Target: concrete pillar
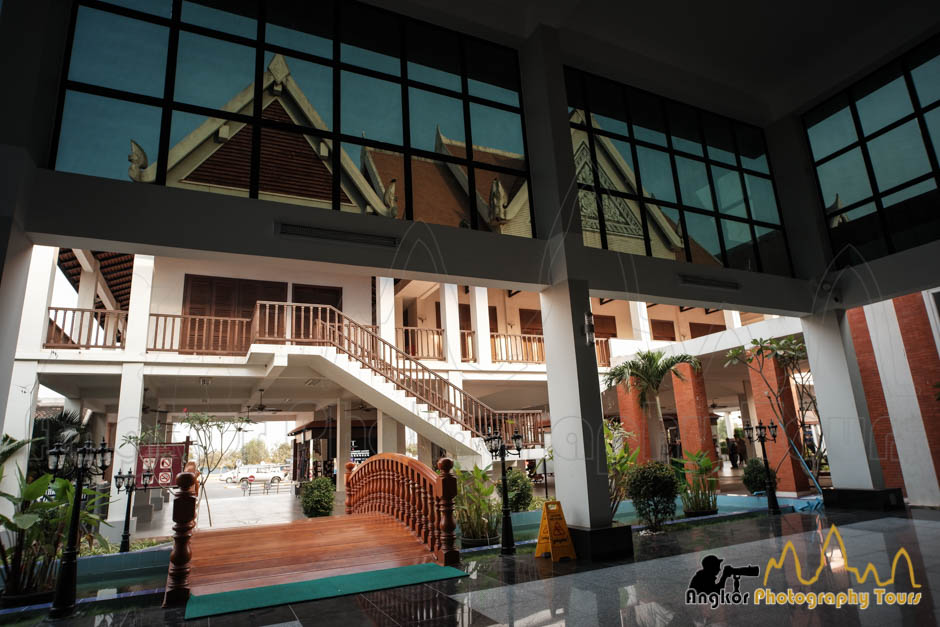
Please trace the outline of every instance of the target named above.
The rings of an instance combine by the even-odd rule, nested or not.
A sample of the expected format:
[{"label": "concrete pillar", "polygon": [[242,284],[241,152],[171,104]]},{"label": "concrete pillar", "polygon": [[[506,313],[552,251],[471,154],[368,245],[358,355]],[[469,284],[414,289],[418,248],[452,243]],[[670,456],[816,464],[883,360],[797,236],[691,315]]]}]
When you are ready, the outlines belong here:
[{"label": "concrete pillar", "polygon": [[[737,395],[738,399],[742,422],[742,427],[754,426],[757,422],[752,419],[751,407],[753,406],[753,399],[749,397],[747,393]],[[755,447],[755,443],[751,442],[745,436],[747,459],[759,457]],[[749,381],[748,386],[749,389]]]},{"label": "concrete pillar", "polygon": [[417,434],[417,449],[418,461],[419,461],[433,468],[435,460],[432,459],[432,441],[420,434]]},{"label": "concrete pillar", "polygon": [[490,339],[490,325],[488,297],[488,288],[472,286],[470,290],[470,300],[471,326],[474,331],[473,340],[473,351],[475,358],[481,369],[488,369],[492,367],[492,353]]},{"label": "concrete pillar", "polygon": [[73,398],[65,397],[63,404],[63,411],[78,414],[80,415],[82,410],[82,402],[81,398]]},{"label": "concrete pillar", "polygon": [[731,310],[723,310],[724,321],[726,329],[738,328],[742,326],[741,321],[740,312]]},{"label": "concrete pillar", "polygon": [[639,448],[637,463],[644,463],[651,459],[651,454],[647,420],[640,401],[639,393],[633,387],[628,391],[626,384],[621,384],[616,387],[621,424],[626,432],[633,434],[628,440],[631,450]]},{"label": "concrete pillar", "polygon": [[885,487],[860,373],[849,326],[842,311],[831,311],[801,318],[803,331],[826,448],[834,488],[867,489],[879,489]]},{"label": "concrete pillar", "polygon": [[137,254],[134,258],[134,263],[129,304],[125,348],[128,357],[145,356],[148,342],[150,308],[153,283],[154,256]]},{"label": "concrete pillar", "polygon": [[396,333],[395,300],[394,279],[389,277],[376,277],[376,322],[378,326],[378,333],[380,337],[394,346]]},{"label": "concrete pillar", "polygon": [[[784,370],[773,360],[766,360],[763,365],[763,377],[753,370],[749,370],[750,381],[752,386],[757,419],[766,426],[776,424],[778,428],[776,442],[768,440],[766,444],[769,465],[777,471],[777,491],[782,496],[792,496],[807,492],[810,486],[809,480],[796,455],[791,453],[787,436],[793,440],[797,446],[801,446],[802,436],[799,428],[794,401]],[[783,409],[783,426],[774,414],[771,392],[787,388],[781,396]]]},{"label": "concrete pillar", "polygon": [[[94,309],[97,285],[97,272],[83,270],[80,275],[78,294],[76,309]],[[91,325],[97,324],[90,315],[75,314],[71,321],[71,328],[67,330],[71,339],[76,342],[83,343],[86,338],[94,337],[94,333]],[[79,337],[80,333],[84,337]]]},{"label": "concrete pillar", "polygon": [[[3,417],[3,433],[17,440],[29,439],[32,432],[39,385],[38,376],[38,361],[17,360],[14,364],[7,389],[8,397]],[[5,462],[3,477],[0,490],[9,494],[19,494],[18,481],[18,470],[25,474],[27,470],[29,447],[23,447]],[[0,514],[12,515],[12,509],[8,501],[2,500],[0,504]]]},{"label": "concrete pillar", "polygon": [[48,309],[52,293],[58,256],[58,247],[34,246],[30,262],[25,291],[21,296],[22,304],[22,312],[19,322],[19,331],[16,351],[21,352],[31,352],[40,350],[45,340],[49,325]]},{"label": "concrete pillar", "polygon": [[351,402],[347,400],[337,399],[336,404],[336,452],[335,467],[337,475],[337,492],[345,492],[345,464],[350,461],[351,437]]},{"label": "concrete pillar", "polygon": [[903,473],[907,496],[911,505],[940,506],[940,487],[928,437],[908,354],[894,302],[888,300],[865,306],[864,312],[869,331],[897,450],[901,453],[899,462]]},{"label": "concrete pillar", "polygon": [[[35,248],[32,243],[9,214],[13,209],[12,201],[0,200],[0,234],[5,254],[0,260],[3,265],[0,277],[0,306],[2,306],[2,319],[7,323],[0,325],[0,431],[2,431],[8,392],[10,388],[5,382],[11,381],[20,329],[20,322],[23,317],[29,272]],[[10,172],[12,176],[18,173]]]},{"label": "concrete pillar", "polygon": [[639,340],[648,346],[652,339],[647,303],[640,301],[629,301],[629,307],[631,320],[632,336],[634,340]]},{"label": "concrete pillar", "polygon": [[606,454],[603,436],[603,417],[594,346],[585,336],[585,314],[591,312],[587,281],[565,281],[541,291],[540,298],[545,344],[547,377],[553,438],[557,496],[564,504],[566,516],[570,525],[585,528],[599,528],[609,526]]},{"label": "concrete pillar", "polygon": [[[115,447],[112,469],[136,469],[136,450],[130,445],[120,446],[125,436],[139,434],[141,429],[141,410],[143,402],[144,387],[143,364],[138,362],[122,363],[122,370],[118,406],[118,414],[115,435]],[[126,507],[127,494],[123,492],[119,493],[112,483],[111,492],[111,502],[107,519],[111,527],[102,526],[102,534],[111,541],[120,541]],[[131,533],[135,528],[135,520],[131,520]],[[112,472],[113,478],[118,472]]]},{"label": "concrete pillar", "polygon": [[704,378],[701,370],[695,372],[689,364],[679,364],[676,369],[680,373],[681,377],[673,373],[672,377],[676,406],[678,425],[683,452],[694,453],[704,450],[717,466],[718,461],[711,429],[710,414],[705,388]]},{"label": "concrete pillar", "polygon": [[461,336],[459,322],[458,286],[454,284],[441,284],[439,288],[441,317],[444,337],[444,360],[451,364],[460,364],[462,360],[461,351]]},{"label": "concrete pillar", "polygon": [[404,426],[393,418],[385,414],[381,410],[377,410],[377,440],[379,453],[404,453],[405,442],[404,441]]}]

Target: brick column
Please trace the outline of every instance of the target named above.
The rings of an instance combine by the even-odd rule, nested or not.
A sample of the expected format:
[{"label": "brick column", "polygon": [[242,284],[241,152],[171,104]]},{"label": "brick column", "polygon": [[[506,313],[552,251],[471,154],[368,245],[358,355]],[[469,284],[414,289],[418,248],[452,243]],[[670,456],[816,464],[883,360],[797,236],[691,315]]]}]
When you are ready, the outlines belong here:
[{"label": "brick column", "polygon": [[[782,395],[783,413],[783,421],[786,428],[786,434],[780,427],[774,413],[772,396],[769,395],[770,390],[761,375],[749,368],[749,374],[752,387],[757,417],[766,426],[776,423],[778,427],[776,443],[768,439],[766,446],[769,465],[777,471],[777,493],[801,493],[809,490],[809,480],[795,455],[791,455],[787,435],[799,446],[802,439],[799,428],[793,394],[788,391]],[[763,366],[763,374],[773,387],[775,391],[788,384],[784,371],[775,360],[765,360]]]},{"label": "brick column", "polygon": [[679,432],[683,451],[690,453],[706,451],[717,468],[718,463],[709,415],[710,414],[707,400],[703,375],[701,371],[695,372],[689,364],[679,364],[676,369],[681,377],[672,374]]},{"label": "brick column", "polygon": [[639,451],[637,459],[638,464],[651,460],[648,427],[648,423],[640,401],[639,393],[635,389],[627,390],[626,384],[617,385],[617,393],[621,424],[626,432],[634,433],[634,437],[628,439],[631,451],[639,446]]}]

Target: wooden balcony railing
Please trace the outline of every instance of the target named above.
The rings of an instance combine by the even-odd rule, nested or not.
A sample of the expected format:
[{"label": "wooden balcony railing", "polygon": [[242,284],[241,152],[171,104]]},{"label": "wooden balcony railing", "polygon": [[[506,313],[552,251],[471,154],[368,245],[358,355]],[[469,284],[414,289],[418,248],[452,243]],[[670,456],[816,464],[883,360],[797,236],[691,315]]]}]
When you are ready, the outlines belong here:
[{"label": "wooden balcony railing", "polygon": [[246,355],[251,342],[251,319],[169,314],[151,314],[148,341],[148,351],[222,355]]},{"label": "wooden balcony railing", "polygon": [[460,330],[461,346],[461,362],[472,362],[476,360],[476,358],[473,345],[475,332],[471,330]]},{"label": "wooden balcony railing", "polygon": [[595,344],[597,363],[599,367],[608,367],[611,365],[610,356],[610,346],[608,338],[595,338]]},{"label": "wooden balcony railing", "polygon": [[357,466],[351,462],[346,463],[346,495],[345,508],[346,514],[365,513],[382,513],[397,520],[408,528],[429,550],[439,565],[453,565],[459,562],[459,553],[455,545],[455,522],[453,501],[457,490],[456,479],[452,471],[455,462],[447,458],[440,459],[437,464],[440,475],[426,465],[413,458],[393,453],[383,453],[371,457]]},{"label": "wooden balcony railing", "polygon": [[540,335],[516,335],[500,333],[491,333],[491,347],[493,361],[498,362],[533,363],[544,363],[545,359],[544,344],[544,337]]},{"label": "wooden balcony railing", "polygon": [[126,331],[127,311],[117,310],[49,307],[50,322],[48,326],[44,347],[66,349],[109,348],[124,348]]},{"label": "wooden balcony railing", "polygon": [[397,345],[408,355],[421,359],[444,360],[444,340],[443,329],[433,328],[405,327],[398,327],[396,331],[397,337]]}]

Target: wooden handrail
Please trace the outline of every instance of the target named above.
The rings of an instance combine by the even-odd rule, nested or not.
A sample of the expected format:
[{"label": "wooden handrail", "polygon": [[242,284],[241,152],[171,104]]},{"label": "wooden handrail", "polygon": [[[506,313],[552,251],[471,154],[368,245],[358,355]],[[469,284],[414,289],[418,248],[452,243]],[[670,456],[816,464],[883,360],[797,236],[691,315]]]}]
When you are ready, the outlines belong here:
[{"label": "wooden handrail", "polygon": [[476,356],[474,352],[474,347],[473,345],[475,333],[473,330],[460,330],[461,346],[461,358],[462,362],[472,362],[476,360]]},{"label": "wooden handrail", "polygon": [[490,334],[493,361],[500,362],[529,363],[545,363],[544,336],[532,334],[508,334],[495,332]]},{"label": "wooden handrail", "polygon": [[211,316],[151,313],[148,335],[148,351],[228,355],[245,355],[250,345],[252,320],[247,318],[231,318]]},{"label": "wooden handrail", "polygon": [[609,338],[595,338],[595,344],[597,363],[599,367],[609,367],[611,364],[611,360]]},{"label": "wooden handrail", "polygon": [[411,356],[420,359],[444,360],[444,338],[443,329],[405,326],[396,328],[396,345]]},{"label": "wooden handrail", "polygon": [[50,322],[44,344],[44,348],[76,349],[99,348],[124,348],[126,331],[127,311],[121,310],[48,307]]},{"label": "wooden handrail", "polygon": [[173,531],[174,545],[170,555],[170,562],[163,606],[167,607],[184,605],[190,597],[190,584],[189,580],[192,552],[190,544],[193,530],[196,524],[198,485],[198,472],[189,472],[183,471],[176,476],[176,488],[174,494],[172,517],[174,522]]},{"label": "wooden handrail", "polygon": [[382,453],[369,458],[357,466],[352,462],[346,463],[345,486],[346,493],[345,508],[346,514],[363,513],[380,513],[394,518],[407,527],[429,549],[438,565],[452,565],[459,563],[459,552],[456,548],[454,531],[456,526],[453,510],[453,501],[456,494],[456,479],[452,471],[455,462],[448,458],[441,458],[437,463],[439,474],[418,460],[397,453]]}]

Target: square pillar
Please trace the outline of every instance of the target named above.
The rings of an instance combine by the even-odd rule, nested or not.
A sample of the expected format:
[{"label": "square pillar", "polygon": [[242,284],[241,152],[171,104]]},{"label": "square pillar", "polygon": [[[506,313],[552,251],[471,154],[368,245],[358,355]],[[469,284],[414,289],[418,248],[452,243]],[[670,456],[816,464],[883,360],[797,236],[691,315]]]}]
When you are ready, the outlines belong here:
[{"label": "square pillar", "polygon": [[702,372],[693,370],[691,366],[683,363],[675,367],[681,377],[672,372],[672,377],[676,406],[678,425],[683,452],[694,453],[704,450],[715,465],[719,467],[709,416],[710,412],[706,395],[704,379]]},{"label": "square pillar", "polygon": [[[28,439],[32,433],[39,385],[38,376],[38,361],[15,360],[11,378],[6,386],[8,394],[7,401],[3,414],[3,433],[18,440]],[[23,446],[5,462],[0,490],[6,493],[18,495],[18,471],[26,474],[30,446]],[[0,513],[9,516],[13,515],[12,505],[4,499],[0,504]]]},{"label": "square pillar", "polygon": [[[120,445],[126,435],[135,435],[140,433],[144,386],[143,363],[123,363],[122,370],[118,406],[117,426],[115,432],[115,446],[112,465],[112,477],[122,468],[125,472],[129,469],[136,471],[136,449],[129,445],[124,446]],[[102,534],[111,541],[120,541],[128,496],[125,492],[118,493],[116,486],[112,482],[111,491],[111,501],[107,520],[112,527],[102,526]],[[138,499],[143,502],[143,492],[139,492]],[[131,531],[134,531],[134,521],[131,520]]]},{"label": "square pillar", "polygon": [[137,254],[134,258],[133,272],[130,292],[125,345],[125,350],[129,357],[145,355],[148,342],[149,330],[149,322],[154,270],[154,256]]},{"label": "square pillar", "polygon": [[376,277],[376,321],[378,328],[378,333],[381,338],[390,344],[395,345],[395,332],[396,324],[394,279],[389,277]]},{"label": "square pillar", "polygon": [[393,418],[385,414],[381,410],[377,410],[377,440],[379,453],[398,453],[403,454],[405,446],[404,437],[404,426]]},{"label": "square pillar", "polygon": [[[777,471],[777,491],[782,496],[793,496],[810,491],[810,482],[795,454],[791,454],[788,436],[799,447],[802,439],[797,418],[794,400],[783,368],[779,367],[776,360],[765,360],[763,366],[763,376],[749,368],[749,375],[754,397],[757,419],[765,425],[777,424],[777,442],[768,440],[766,444],[769,466]],[[771,392],[786,388],[782,395],[783,415],[783,427],[775,416]]]},{"label": "square pillar", "polygon": [[461,351],[459,320],[458,286],[454,284],[441,284],[439,289],[440,299],[441,318],[444,335],[444,359],[450,364],[460,364],[462,360]]},{"label": "square pillar", "polygon": [[337,492],[345,492],[345,464],[351,460],[351,402],[343,399],[337,399],[336,406],[336,458],[334,467],[336,471],[337,482],[336,485]]},{"label": "square pillar", "polygon": [[726,329],[738,328],[742,326],[741,321],[740,312],[731,310],[723,310],[723,315]]},{"label": "square pillar", "polygon": [[481,369],[488,369],[492,367],[492,355],[490,339],[490,324],[488,298],[488,288],[472,286],[470,290],[471,304],[470,308],[471,318],[471,326],[474,331],[473,340],[473,354]]},{"label": "square pillar", "polygon": [[628,440],[631,450],[639,448],[637,463],[644,463],[652,459],[649,437],[649,429],[646,416],[642,406],[639,392],[634,388],[628,390],[626,384],[617,385],[617,393],[621,424],[626,432],[633,434]]},{"label": "square pillar", "polygon": [[433,468],[435,460],[432,459],[432,441],[420,434],[417,434],[417,449],[418,461],[419,461]]},{"label": "square pillar", "polygon": [[[31,255],[25,289],[18,301],[22,303],[16,351],[32,352],[40,350],[47,336],[49,321],[48,309],[53,289],[59,248],[43,246],[34,246]],[[10,320],[16,320],[15,312]]]},{"label": "square pillar", "polygon": [[643,342],[645,346],[648,346],[652,339],[647,303],[640,301],[629,301],[629,308],[631,320],[632,338]]},{"label": "square pillar", "polygon": [[[76,303],[76,308],[81,309],[94,309],[97,286],[97,272],[82,270],[79,280],[78,297]],[[68,330],[69,336],[72,340],[80,343],[85,339],[78,336],[83,332],[86,337],[93,336],[92,325],[97,324],[90,315],[84,314],[75,314],[72,318],[70,331]]]}]

